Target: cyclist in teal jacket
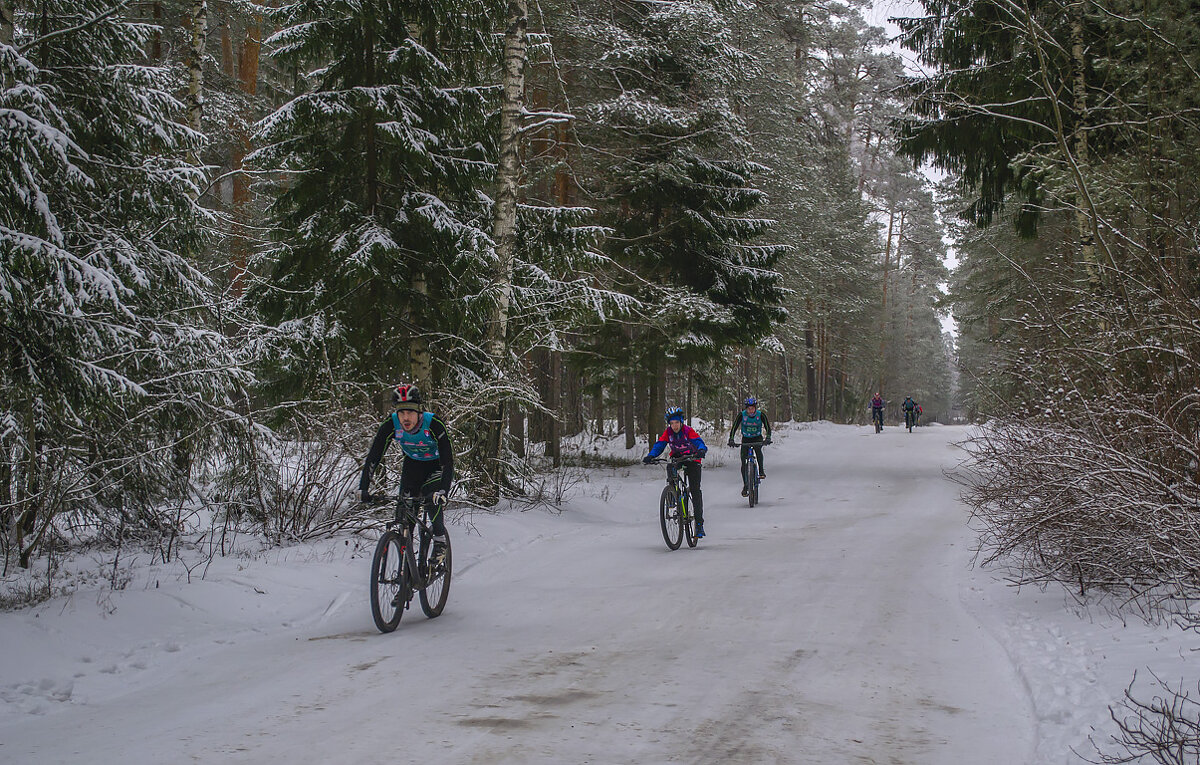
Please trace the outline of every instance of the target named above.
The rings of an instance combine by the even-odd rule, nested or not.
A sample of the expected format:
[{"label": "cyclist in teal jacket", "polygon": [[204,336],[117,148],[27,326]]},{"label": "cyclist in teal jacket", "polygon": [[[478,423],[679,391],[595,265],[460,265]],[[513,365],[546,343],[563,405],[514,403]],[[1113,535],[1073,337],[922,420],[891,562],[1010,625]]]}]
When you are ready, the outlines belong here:
[{"label": "cyclist in teal jacket", "polygon": [[453,451],[445,424],[431,412],[424,411],[421,394],[415,385],[400,384],[392,390],[393,413],[380,425],[365,462],[360,476],[360,494],[364,501],[368,500],[371,477],[391,442],[397,442],[404,453],[401,475],[401,493],[422,497],[428,509],[434,535],[431,559],[439,565],[445,557],[446,537],[443,512],[451,487],[453,475]]},{"label": "cyclist in teal jacket", "polygon": [[737,414],[733,422],[728,441],[729,448],[735,446],[734,436],[740,427],[742,442],[740,456],[743,481],[742,497],[749,494],[749,483],[746,468],[749,451],[753,447],[758,464],[760,480],[766,478],[762,446],[771,444],[771,431],[769,419],[763,411],[758,408],[756,397],[750,396],[744,401],[745,409]]}]

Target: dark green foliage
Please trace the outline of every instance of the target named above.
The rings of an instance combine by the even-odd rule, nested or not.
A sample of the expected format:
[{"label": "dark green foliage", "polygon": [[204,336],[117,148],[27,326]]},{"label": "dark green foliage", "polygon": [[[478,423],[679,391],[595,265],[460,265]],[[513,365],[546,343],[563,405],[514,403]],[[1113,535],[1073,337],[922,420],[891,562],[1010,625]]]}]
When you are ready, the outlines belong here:
[{"label": "dark green foliage", "polygon": [[[291,396],[313,388],[320,379],[381,385],[410,373],[410,340],[443,328],[443,317],[464,315],[460,298],[473,299],[481,292],[489,249],[487,199],[480,194],[493,168],[495,129],[489,121],[490,91],[476,79],[492,45],[488,33],[496,21],[495,4],[477,3],[465,12],[460,2],[380,3],[314,2],[292,4],[272,14],[281,31],[268,41],[278,62],[307,72],[301,92],[257,127],[261,148],[249,159],[280,174],[269,212],[278,245],[262,250],[256,268],[268,277],[256,283],[249,295],[291,351],[279,357],[269,376]],[[319,355],[326,368],[310,362]]]}]

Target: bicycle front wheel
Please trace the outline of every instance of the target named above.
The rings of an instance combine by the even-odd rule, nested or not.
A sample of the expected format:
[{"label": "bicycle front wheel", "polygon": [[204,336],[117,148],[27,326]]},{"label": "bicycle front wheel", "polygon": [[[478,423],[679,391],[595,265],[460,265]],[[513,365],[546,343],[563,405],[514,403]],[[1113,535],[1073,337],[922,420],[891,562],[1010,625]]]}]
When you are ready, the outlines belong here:
[{"label": "bicycle front wheel", "polygon": [[698,540],[695,527],[695,519],[692,509],[692,499],[690,493],[685,493],[681,499],[682,523],[686,539],[688,546],[692,548],[696,547]]},{"label": "bicycle front wheel", "polygon": [[749,507],[753,508],[758,503],[759,485],[760,481],[759,476],[759,469],[755,460],[748,461],[748,469],[747,477],[749,484],[748,499],[749,503]]},{"label": "bicycle front wheel", "polygon": [[372,559],[370,589],[372,615],[377,628],[384,633],[394,631],[400,623],[406,603],[405,592],[408,586],[407,570],[403,558],[403,537],[395,530],[386,530],[379,541]]},{"label": "bicycle front wheel", "polygon": [[682,529],[679,499],[673,487],[668,486],[663,489],[660,499],[660,518],[662,534],[669,549],[674,550],[678,549],[682,541]]},{"label": "bicycle front wheel", "polygon": [[447,531],[444,563],[436,567],[431,566],[430,558],[432,550],[432,535],[422,534],[420,557],[421,566],[425,576],[425,584],[419,591],[419,598],[422,609],[427,617],[434,618],[441,614],[447,601],[450,585],[452,566],[452,549]]}]

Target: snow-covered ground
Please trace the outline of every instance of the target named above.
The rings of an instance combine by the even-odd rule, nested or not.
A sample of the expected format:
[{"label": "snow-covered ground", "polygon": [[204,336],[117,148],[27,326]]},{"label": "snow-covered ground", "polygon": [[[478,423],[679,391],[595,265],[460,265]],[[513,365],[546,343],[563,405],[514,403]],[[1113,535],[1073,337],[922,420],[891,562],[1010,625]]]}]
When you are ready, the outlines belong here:
[{"label": "snow-covered ground", "polygon": [[598,469],[564,510],[477,514],[453,526],[456,569],[446,612],[433,621],[412,610],[394,634],[376,633],[366,598],[371,541],[351,538],[222,559],[194,570],[144,561],[124,591],[83,591],[23,611],[0,614],[0,763],[330,762],[497,763],[809,763],[1014,764],[1081,762],[1070,750],[1091,754],[1088,735],[1108,736],[1108,705],[1118,700],[1135,670],[1151,669],[1165,680],[1195,682],[1186,662],[1200,641],[1190,634],[1085,612],[1061,592],[1015,591],[971,564],[972,537],[956,488],[942,473],[957,463],[962,429],[930,426],[912,433],[820,424],[784,431],[767,451],[762,505],[750,510],[740,496],[735,451],[716,446],[704,477],[708,537],[694,550],[667,551],[656,521],[662,468]]}]

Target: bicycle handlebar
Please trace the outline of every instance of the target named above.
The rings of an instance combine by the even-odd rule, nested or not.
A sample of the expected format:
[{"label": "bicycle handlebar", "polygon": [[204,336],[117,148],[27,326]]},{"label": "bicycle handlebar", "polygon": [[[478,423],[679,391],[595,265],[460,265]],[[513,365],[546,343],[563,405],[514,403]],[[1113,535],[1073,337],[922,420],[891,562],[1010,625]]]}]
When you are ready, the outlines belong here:
[{"label": "bicycle handlebar", "polygon": [[687,462],[697,462],[702,458],[698,455],[674,457],[661,457],[653,458],[649,464],[663,464],[669,462],[677,464],[681,464]]},{"label": "bicycle handlebar", "polygon": [[[360,501],[364,504],[385,504],[395,501],[395,498],[385,494],[368,494]],[[424,499],[426,495],[422,494],[403,493],[399,495],[399,499],[411,498],[412,499]],[[448,503],[448,496],[446,500]]]}]

